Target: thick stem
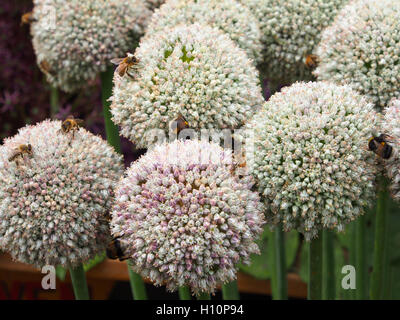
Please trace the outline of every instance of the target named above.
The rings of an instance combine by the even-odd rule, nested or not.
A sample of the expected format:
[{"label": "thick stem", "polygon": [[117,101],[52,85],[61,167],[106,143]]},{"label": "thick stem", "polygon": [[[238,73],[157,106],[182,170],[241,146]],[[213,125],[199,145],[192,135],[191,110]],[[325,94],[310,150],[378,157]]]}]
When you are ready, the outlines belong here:
[{"label": "thick stem", "polygon": [[128,269],[130,281],[131,288],[134,300],[147,300],[147,295],[145,285],[142,278],[136,273],[132,270],[129,262],[126,264],[128,265]]},{"label": "thick stem", "polygon": [[190,289],[186,286],[184,286],[179,288],[179,296],[180,300],[191,300],[191,296]]},{"label": "thick stem", "polygon": [[57,88],[51,86],[50,89],[50,114],[52,118],[58,113],[59,109],[59,93]]},{"label": "thick stem", "polygon": [[371,289],[370,296],[372,300],[379,300],[384,298],[384,283],[385,275],[387,272],[388,266],[385,265],[386,243],[386,227],[387,211],[388,193],[387,186],[386,182],[382,180],[380,184],[380,188],[378,197],[376,215],[375,235],[374,248],[374,262],[372,275],[371,280]]},{"label": "thick stem", "polygon": [[320,234],[318,237],[310,242],[309,257],[309,273],[308,294],[308,300],[321,300],[322,292],[322,237]]},{"label": "thick stem", "polygon": [[322,299],[327,300],[331,300],[335,299],[335,275],[334,270],[335,266],[334,255],[334,233],[328,230],[324,230],[322,235],[323,239],[323,255],[322,290]]},{"label": "thick stem", "polygon": [[[356,264],[356,230],[356,223],[355,221],[349,224],[349,233],[350,231],[349,238],[349,264],[353,266],[357,265]],[[346,289],[346,296],[345,296],[347,300],[355,300],[356,298],[356,290],[352,289],[348,289],[347,291]]]},{"label": "thick stem", "polygon": [[368,269],[366,255],[367,255],[366,250],[365,232],[366,226],[366,219],[365,215],[359,217],[356,223],[356,260],[355,258],[356,266],[356,299],[363,300],[367,299],[367,289],[368,273]]},{"label": "thick stem", "polygon": [[285,250],[284,233],[282,229],[282,225],[280,223],[275,229],[273,237],[273,242],[275,256],[272,261],[272,268],[274,269],[274,273],[273,273],[276,278],[274,281],[272,296],[274,300],[287,300],[287,282],[286,263]]},{"label": "thick stem", "polygon": [[69,269],[73,288],[76,301],[77,300],[89,300],[89,293],[84,269],[82,264],[81,264],[77,266],[77,267]]},{"label": "thick stem", "polygon": [[276,297],[277,293],[277,285],[276,264],[277,248],[275,244],[275,234],[272,234],[268,242],[268,265],[270,269],[270,277],[271,295],[273,299]]},{"label": "thick stem", "polygon": [[107,138],[107,140],[111,146],[113,146],[116,151],[120,153],[121,152],[120,139],[118,131],[118,127],[113,123],[111,119],[110,105],[111,103],[107,100],[112,96],[113,75],[114,73],[113,68],[109,67],[105,72],[101,73],[101,83],[102,89],[101,96],[102,94],[103,113],[105,122],[105,126]]},{"label": "thick stem", "polygon": [[211,300],[211,298],[210,294],[202,292],[203,293],[201,293],[196,296],[197,300]]},{"label": "thick stem", "polygon": [[237,280],[235,280],[222,286],[222,292],[223,300],[240,300],[240,296],[238,288]]}]

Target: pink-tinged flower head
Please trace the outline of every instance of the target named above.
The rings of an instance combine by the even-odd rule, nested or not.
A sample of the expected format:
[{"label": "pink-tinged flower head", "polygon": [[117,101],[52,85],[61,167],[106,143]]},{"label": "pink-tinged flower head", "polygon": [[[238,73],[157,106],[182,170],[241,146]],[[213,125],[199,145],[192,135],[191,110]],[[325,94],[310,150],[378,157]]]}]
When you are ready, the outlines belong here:
[{"label": "pink-tinged flower head", "polygon": [[370,99],[377,107],[382,108],[388,105],[391,99],[400,97],[399,85],[400,81],[400,1],[386,0],[353,0],[343,8],[331,26],[322,32],[322,39],[316,52],[319,57],[320,63],[315,72],[318,79],[332,81],[341,84],[347,84]]},{"label": "pink-tinged flower head", "polygon": [[262,70],[266,77],[279,83],[291,83],[301,80],[312,80],[312,68],[305,63],[307,56],[313,53],[321,39],[321,32],[330,25],[340,10],[349,0],[239,0],[242,4],[248,6],[254,15],[258,19],[262,35],[261,39],[264,46],[263,50],[264,62]]},{"label": "pink-tinged flower head", "polygon": [[377,116],[371,103],[348,86],[340,86],[325,82],[309,83],[297,83],[272,96],[249,124],[249,128],[254,129],[254,149],[247,154],[247,161],[257,182],[259,191],[267,205],[267,220],[276,223],[281,222],[286,230],[296,229],[304,234],[307,240],[314,238],[323,229],[343,230],[345,225],[364,213],[366,207],[371,206],[375,193],[374,181],[377,171],[374,154],[367,149],[368,142],[377,125]]},{"label": "pink-tinged flower head", "polygon": [[143,276],[149,278],[157,285],[166,285],[168,290],[175,290],[181,286],[189,286],[193,293],[206,292],[213,292],[217,285],[236,279],[236,264],[240,261],[248,264],[250,254],[260,252],[254,241],[262,231],[263,220],[263,207],[256,192],[251,191],[252,181],[250,177],[240,178],[232,172],[233,168],[231,152],[225,151],[216,144],[191,140],[177,140],[173,143],[158,145],[130,167],[116,189],[116,201],[112,211],[111,229],[114,236],[120,236],[120,241],[125,251],[131,258],[134,270]]},{"label": "pink-tinged flower head", "polygon": [[262,62],[262,55],[261,34],[258,21],[247,6],[243,5],[235,0],[169,0],[156,11],[150,20],[147,32],[149,34],[182,24],[190,25],[191,23],[201,22],[217,28],[228,34],[230,38],[236,42],[240,48],[246,51],[247,55],[257,63]]},{"label": "pink-tinged flower head", "polygon": [[181,114],[187,120],[189,127],[196,130],[205,129],[239,129],[245,122],[263,103],[257,70],[244,51],[237,46],[224,32],[206,25],[194,24],[192,25],[182,25],[144,37],[135,53],[139,63],[136,68],[130,70],[131,76],[126,75],[122,77],[115,75],[111,111],[115,123],[121,127],[121,134],[129,139],[139,147],[148,148],[153,142],[153,131],[157,130],[169,135],[169,124]]},{"label": "pink-tinged flower head", "polygon": [[[47,264],[52,265],[74,266],[90,259],[104,250],[110,237],[107,216],[110,209],[115,185],[123,173],[122,158],[105,141],[82,128],[76,131],[72,139],[72,132],[66,134],[61,131],[61,121],[51,121],[47,120],[35,125],[22,128],[16,136],[4,140],[4,144],[0,146],[0,237],[3,249],[11,254],[14,259],[40,267]],[[30,145],[31,152],[18,157],[17,150],[20,145]]]},{"label": "pink-tinged flower head", "polygon": [[34,0],[33,21],[31,29],[32,39],[38,65],[45,74],[51,84],[65,91],[75,91],[94,79],[99,73],[105,71],[111,59],[123,57],[133,48],[138,39],[144,32],[152,12],[142,0],[59,0]]}]

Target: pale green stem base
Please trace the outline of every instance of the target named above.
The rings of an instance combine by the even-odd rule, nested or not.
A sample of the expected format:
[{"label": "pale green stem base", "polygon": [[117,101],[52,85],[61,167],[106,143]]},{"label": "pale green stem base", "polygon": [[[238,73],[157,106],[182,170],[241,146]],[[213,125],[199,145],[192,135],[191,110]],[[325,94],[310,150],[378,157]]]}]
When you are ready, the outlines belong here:
[{"label": "pale green stem base", "polygon": [[238,288],[237,280],[235,280],[222,286],[222,292],[223,300],[240,300],[240,296]]},{"label": "pale green stem base", "polygon": [[50,109],[50,114],[52,118],[58,113],[59,109],[59,92],[57,88],[51,86],[50,89],[50,105],[51,111]]},{"label": "pale green stem base", "polygon": [[105,121],[105,126],[107,138],[108,143],[119,153],[121,152],[120,137],[119,138],[118,127],[112,122],[111,118],[112,116],[110,110],[110,106],[111,102],[107,100],[112,96],[113,76],[114,72],[113,68],[109,67],[106,71],[101,74],[102,98],[104,119]]},{"label": "pale green stem base", "polygon": [[334,250],[334,232],[327,230],[322,231],[323,243],[323,257],[322,288],[322,299],[327,300],[331,300],[335,299],[335,274],[334,269],[335,271]]},{"label": "pale green stem base", "polygon": [[365,236],[366,222],[366,218],[365,214],[359,217],[356,223],[356,260],[355,258],[356,266],[356,299],[363,300],[367,299],[367,291],[368,271],[367,260],[366,258],[367,254]]},{"label": "pale green stem base", "polygon": [[197,300],[211,300],[211,298],[210,294],[206,293],[201,293],[196,296]]},{"label": "pale green stem base", "polygon": [[371,281],[370,296],[372,300],[380,300],[384,298],[385,292],[384,288],[385,280],[385,274],[388,270],[388,266],[385,265],[386,245],[386,227],[387,211],[388,194],[387,185],[386,181],[381,181],[379,186],[380,188],[378,198],[376,214],[375,236],[374,247],[374,260],[373,271]]},{"label": "pale green stem base", "polygon": [[89,300],[89,294],[85,273],[83,266],[84,265],[79,265],[78,267],[72,268],[69,269],[75,298],[77,300]]},{"label": "pale green stem base", "polygon": [[132,270],[129,262],[126,264],[128,265],[128,269],[130,281],[131,288],[134,300],[147,300],[147,295],[145,285],[143,280],[140,275],[139,275]]},{"label": "pale green stem base", "polygon": [[275,280],[273,276],[272,281],[275,283],[271,286],[272,290],[272,298],[275,300],[287,300],[288,297],[287,292],[287,279],[286,264],[285,247],[284,232],[281,223],[275,227],[273,238],[273,252],[274,256],[272,258],[271,265],[274,270],[273,275],[275,276]]},{"label": "pale green stem base", "polygon": [[180,300],[191,300],[191,296],[190,289],[186,286],[182,286],[184,287],[180,287],[178,291],[179,292],[179,296]]},{"label": "pale green stem base", "polygon": [[309,272],[308,295],[308,300],[321,300],[322,296],[322,240],[323,242],[321,233],[318,237],[310,242],[309,257]]}]

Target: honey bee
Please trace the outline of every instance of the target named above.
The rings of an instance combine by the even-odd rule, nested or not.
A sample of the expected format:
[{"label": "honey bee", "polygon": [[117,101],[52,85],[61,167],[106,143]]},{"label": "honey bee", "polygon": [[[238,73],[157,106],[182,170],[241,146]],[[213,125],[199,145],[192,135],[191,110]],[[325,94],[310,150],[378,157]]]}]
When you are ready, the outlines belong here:
[{"label": "honey bee", "polygon": [[121,236],[117,236],[119,237],[114,238],[108,245],[106,249],[106,254],[108,258],[114,260],[119,259],[121,262],[130,258],[129,256],[125,254],[122,248],[121,241],[118,239],[122,237]]},{"label": "honey bee", "polygon": [[35,21],[34,17],[33,19],[33,13],[31,12],[30,12],[23,14],[21,17],[21,26],[26,25],[24,24],[28,25]]},{"label": "honey bee", "polygon": [[65,134],[66,134],[72,131],[72,140],[74,137],[75,131],[76,131],[81,127],[84,125],[84,121],[80,119],[76,119],[71,115],[70,114],[62,123],[61,127],[61,131]]},{"label": "honey bee", "polygon": [[243,160],[234,163],[230,171],[232,175],[237,174],[241,177],[243,176],[244,170],[246,168],[247,164],[245,159],[241,159]]},{"label": "honey bee", "polygon": [[394,139],[390,136],[385,134],[381,134],[377,137],[372,137],[369,139],[368,146],[369,150],[372,151],[380,157],[384,159],[388,159],[391,157],[393,149],[387,142],[392,139]]},{"label": "honey bee", "polygon": [[316,68],[319,62],[319,57],[316,55],[312,54],[308,54],[305,58],[305,66],[306,64],[307,68],[312,69]]},{"label": "honey bee", "polygon": [[22,157],[23,158],[25,154],[30,156],[31,155],[33,154],[32,147],[30,144],[21,144],[23,145],[19,145],[15,150],[15,151],[12,156],[8,159],[9,161],[10,162],[15,160],[20,157]]},{"label": "honey bee", "polygon": [[122,77],[126,74],[132,78],[135,78],[129,73],[129,69],[135,67],[139,62],[139,61],[133,54],[129,53],[126,54],[128,55],[124,58],[116,58],[111,60],[111,64],[112,63],[119,66],[116,68],[116,72],[120,75],[118,76]]},{"label": "honey bee", "polygon": [[173,120],[170,124],[170,129],[178,136],[181,131],[189,128],[189,124],[182,114],[179,114],[177,118]]},{"label": "honey bee", "polygon": [[52,70],[51,71],[51,67],[48,61],[47,60],[44,60],[40,61],[39,65],[43,72],[48,73],[46,74],[51,74]]}]

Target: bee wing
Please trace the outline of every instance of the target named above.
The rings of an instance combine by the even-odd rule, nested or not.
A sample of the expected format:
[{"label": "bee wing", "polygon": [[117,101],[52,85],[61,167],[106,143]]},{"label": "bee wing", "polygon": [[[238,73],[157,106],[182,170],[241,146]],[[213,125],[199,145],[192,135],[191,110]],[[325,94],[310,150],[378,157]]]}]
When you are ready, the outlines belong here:
[{"label": "bee wing", "polygon": [[389,135],[385,135],[385,140],[390,143],[396,142],[400,142],[398,141],[400,140],[394,137]]},{"label": "bee wing", "polygon": [[84,125],[84,120],[80,119],[75,119],[76,122],[79,127],[85,126]]},{"label": "bee wing", "polygon": [[109,61],[111,62],[111,63],[115,65],[119,65],[124,59],[125,58],[115,58]]}]

